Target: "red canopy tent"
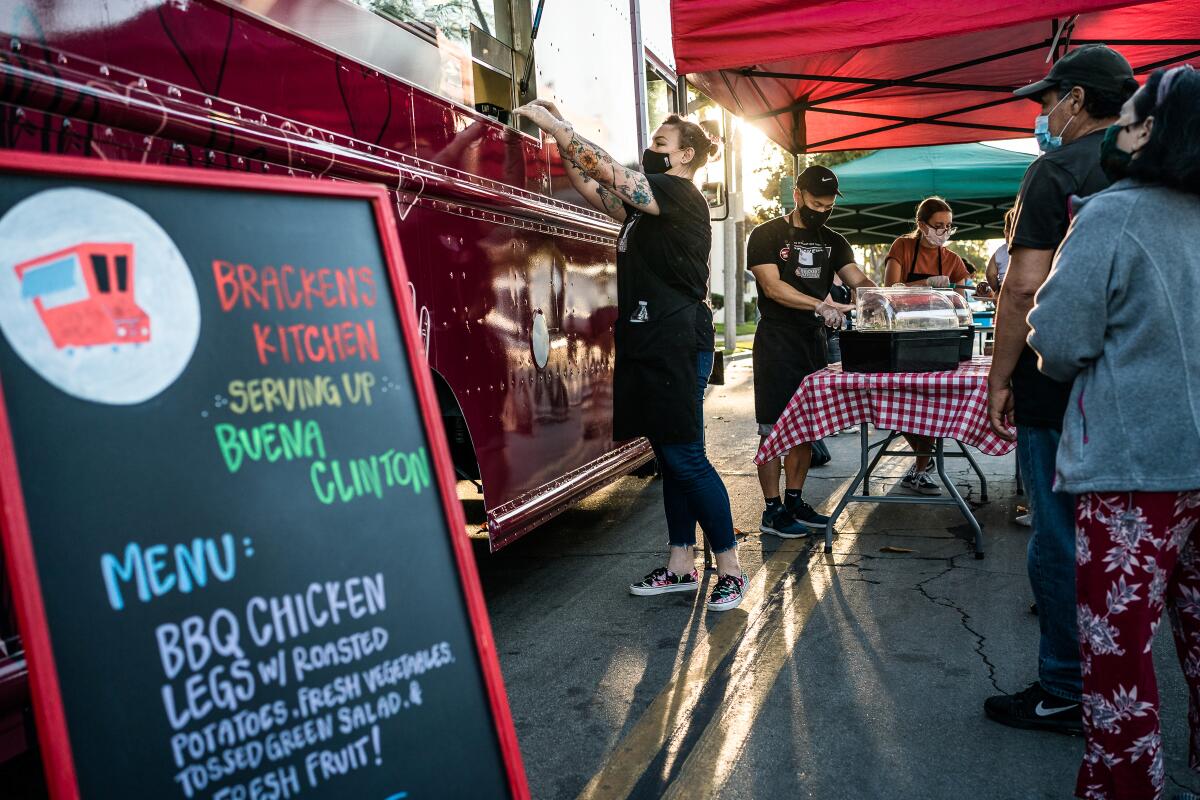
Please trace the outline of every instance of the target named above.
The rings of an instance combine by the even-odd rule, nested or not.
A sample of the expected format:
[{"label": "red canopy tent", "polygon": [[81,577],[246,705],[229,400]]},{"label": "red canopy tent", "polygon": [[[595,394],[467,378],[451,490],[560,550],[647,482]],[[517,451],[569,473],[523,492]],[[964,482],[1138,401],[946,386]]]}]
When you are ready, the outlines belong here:
[{"label": "red canopy tent", "polygon": [[953,4],[940,0],[671,0],[676,65],[696,87],[733,112],[756,123],[775,141],[792,153],[956,143],[1030,136],[1035,112],[1029,101],[1012,97],[1012,90],[1044,77],[1052,61],[1075,46],[1100,41],[1121,51],[1141,77],[1162,66],[1200,62],[1200,3],[1195,0],[1120,0],[979,0]]}]

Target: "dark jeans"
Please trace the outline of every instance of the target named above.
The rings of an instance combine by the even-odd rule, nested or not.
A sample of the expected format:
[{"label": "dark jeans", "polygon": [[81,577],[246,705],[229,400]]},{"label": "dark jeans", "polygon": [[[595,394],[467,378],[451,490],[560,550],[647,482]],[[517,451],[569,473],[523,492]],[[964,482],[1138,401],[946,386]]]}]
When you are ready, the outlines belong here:
[{"label": "dark jeans", "polygon": [[841,361],[842,357],[840,345],[840,332],[838,333],[831,333],[827,334],[828,338],[828,360],[830,364],[836,363]]},{"label": "dark jeans", "polygon": [[1018,426],[1018,454],[1027,497],[1032,513],[1033,531],[1028,545],[1027,562],[1029,577],[1037,607],[1040,631],[1039,654],[1039,682],[1048,693],[1064,699],[1079,702],[1082,691],[1075,583],[1076,568],[1075,559],[1076,533],[1074,496],[1052,491],[1060,433],[1054,429]]},{"label": "dark jeans", "polygon": [[[713,553],[725,552],[736,546],[728,491],[706,455],[702,423],[700,440],[684,444],[658,444],[651,441],[663,476],[663,492],[669,539],[671,546],[690,547],[696,543],[696,523],[701,525]],[[697,358],[698,374],[696,400],[702,422],[704,392],[713,366],[714,356],[711,351],[701,351]]]}]

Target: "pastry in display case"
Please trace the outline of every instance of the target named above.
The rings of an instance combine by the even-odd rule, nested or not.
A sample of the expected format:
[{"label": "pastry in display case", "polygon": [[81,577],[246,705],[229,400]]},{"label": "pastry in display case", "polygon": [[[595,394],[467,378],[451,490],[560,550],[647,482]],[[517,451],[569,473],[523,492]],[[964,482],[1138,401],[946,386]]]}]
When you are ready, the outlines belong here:
[{"label": "pastry in display case", "polygon": [[[879,287],[858,290],[856,329],[841,333],[842,369],[847,372],[920,372],[957,369],[965,330],[962,325],[960,312],[948,293],[931,288],[915,287]],[[971,321],[967,310],[967,325]]]}]

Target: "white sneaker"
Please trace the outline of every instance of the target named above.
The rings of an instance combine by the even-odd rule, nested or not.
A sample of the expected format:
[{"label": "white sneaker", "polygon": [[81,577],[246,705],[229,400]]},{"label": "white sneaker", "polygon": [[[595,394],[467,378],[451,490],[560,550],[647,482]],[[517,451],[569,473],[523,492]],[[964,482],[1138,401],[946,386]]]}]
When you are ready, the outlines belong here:
[{"label": "white sneaker", "polygon": [[929,496],[937,496],[942,494],[941,488],[937,483],[932,480],[927,471],[917,472],[913,469],[903,478],[900,484],[901,488],[913,493]]},{"label": "white sneaker", "polygon": [[1015,517],[1014,521],[1017,525],[1029,528],[1032,528],[1032,513],[1025,513]]}]

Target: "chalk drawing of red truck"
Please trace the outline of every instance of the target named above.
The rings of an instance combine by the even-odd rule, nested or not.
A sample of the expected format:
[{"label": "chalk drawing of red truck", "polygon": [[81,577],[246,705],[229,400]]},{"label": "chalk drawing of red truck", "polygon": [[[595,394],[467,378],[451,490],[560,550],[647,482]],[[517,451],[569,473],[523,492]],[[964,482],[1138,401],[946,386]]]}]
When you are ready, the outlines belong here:
[{"label": "chalk drawing of red truck", "polygon": [[17,264],[15,270],[20,281],[22,299],[32,301],[56,348],[147,343],[151,335],[149,315],[136,304],[134,296],[134,246],[128,243],[90,243],[83,243]]}]

